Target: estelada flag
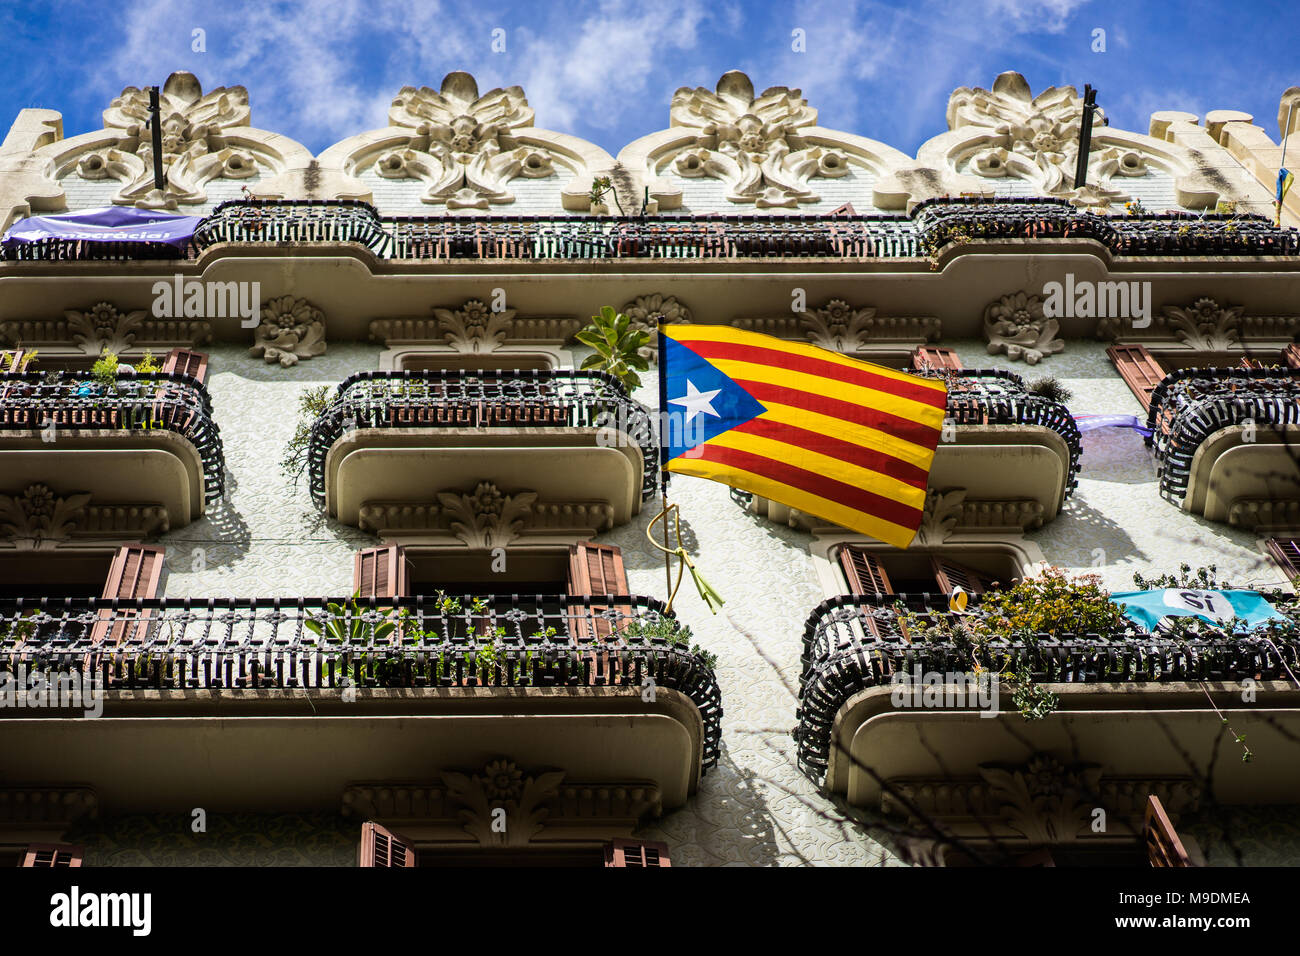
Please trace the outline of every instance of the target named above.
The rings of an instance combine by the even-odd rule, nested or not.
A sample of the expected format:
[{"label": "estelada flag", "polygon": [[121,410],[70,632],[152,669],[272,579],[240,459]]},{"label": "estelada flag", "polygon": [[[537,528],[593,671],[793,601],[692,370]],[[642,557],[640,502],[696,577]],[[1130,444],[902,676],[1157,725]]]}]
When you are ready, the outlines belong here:
[{"label": "estelada flag", "polygon": [[716,480],[906,549],[921,523],[929,474],[945,416],[948,390],[942,381],[922,378],[810,345],[723,326],[673,325],[660,327],[661,396],[662,464],[670,472]]}]

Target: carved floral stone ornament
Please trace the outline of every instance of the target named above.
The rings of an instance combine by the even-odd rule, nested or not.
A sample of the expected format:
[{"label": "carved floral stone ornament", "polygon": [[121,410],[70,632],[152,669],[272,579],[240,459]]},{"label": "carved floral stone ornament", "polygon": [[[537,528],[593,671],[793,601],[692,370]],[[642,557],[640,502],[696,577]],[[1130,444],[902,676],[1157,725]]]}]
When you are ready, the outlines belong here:
[{"label": "carved floral stone ornament", "polygon": [[1166,306],[1161,309],[1161,324],[1173,332],[1176,337],[1190,348],[1205,351],[1226,351],[1240,344],[1239,329],[1245,306],[1222,307],[1212,298],[1204,297],[1197,300],[1188,308]]},{"label": "carved floral stone ornament", "polygon": [[472,494],[439,493],[437,497],[455,535],[472,550],[486,550],[507,546],[519,535],[538,497],[536,492],[526,491],[510,496],[504,495],[492,482],[480,482]]},{"label": "carved floral stone ornament", "polygon": [[449,796],[460,805],[458,816],[463,822],[463,829],[485,846],[513,847],[524,846],[543,829],[551,810],[546,804],[554,798],[565,775],[562,770],[526,775],[513,763],[502,758],[488,763],[481,773],[468,774],[448,771],[441,774]]},{"label": "carved floral stone ornament", "polygon": [[1146,176],[1149,162],[1143,152],[1126,146],[1106,146],[1100,142],[1104,116],[1099,108],[1094,115],[1094,128],[1099,131],[1090,154],[1087,185],[1077,190],[1073,185],[1078,153],[1078,133],[1084,103],[1073,87],[1052,87],[1034,97],[1024,76],[1012,71],[998,75],[992,90],[961,88],[952,93],[948,107],[948,124],[951,131],[969,127],[984,134],[971,137],[972,146],[958,149],[957,163],[966,165],[966,172],[989,179],[1012,177],[1026,180],[1044,193],[1066,199],[1084,208],[1105,208],[1130,199],[1115,180]]},{"label": "carved floral stone ornament", "polygon": [[1060,329],[1058,321],[1045,317],[1042,297],[1021,291],[1003,297],[987,306],[984,312],[984,334],[988,341],[987,352],[991,354],[1005,353],[1012,360],[1022,359],[1029,364],[1037,364],[1044,356],[1064,351],[1065,341],[1055,337]]},{"label": "carved floral stone ornament", "polygon": [[657,293],[638,297],[624,304],[621,310],[629,319],[631,328],[649,332],[651,336],[649,345],[639,351],[640,355],[652,362],[657,362],[657,339],[655,335],[659,324],[692,324],[693,318],[691,310],[673,296],[664,296]]},{"label": "carved floral stone ornament", "polygon": [[301,359],[308,359],[326,352],[324,314],[305,299],[286,295],[270,300],[261,312],[261,321],[255,331],[255,343],[250,350],[250,355],[264,358],[267,363],[277,362],[284,367],[294,366]]},{"label": "carved floral stone ornament", "polygon": [[805,142],[798,134],[799,129],[816,127],[817,111],[809,107],[800,90],[774,86],[756,97],[751,80],[742,72],[732,71],[722,75],[713,93],[704,88],[680,88],[673,97],[670,113],[672,126],[699,129],[692,142],[674,157],[672,165],[678,174],[690,178],[706,177],[721,180],[727,187],[726,199],[734,203],[754,204],[758,208],[792,208],[821,200],[809,183],[814,177],[839,178],[849,173],[848,157],[842,152]]},{"label": "carved floral stone ornament", "polygon": [[375,160],[374,171],[384,178],[417,178],[428,185],[420,200],[430,204],[444,204],[449,209],[487,209],[489,205],[511,203],[516,199],[507,186],[515,178],[547,178],[554,173],[553,157],[545,148],[521,143],[512,131],[533,125],[533,113],[520,86],[495,89],[480,97],[475,79],[469,74],[460,71],[447,74],[438,92],[428,88],[403,87],[389,111],[390,126],[410,128],[413,132],[405,147],[385,152]]},{"label": "carved floral stone ornament", "polygon": [[112,199],[113,203],[155,209],[175,209],[181,204],[200,204],[207,201],[204,184],[215,178],[244,179],[258,175],[258,160],[251,151],[234,147],[226,139],[226,130],[249,126],[250,114],[247,92],[243,87],[220,88],[205,95],[197,78],[185,71],[171,74],[160,92],[163,162],[165,185],[161,191],[155,188],[152,137],[147,125],[150,116],[148,91],[127,86],[103,114],[105,129],[122,131],[116,145],[80,154],[75,161],[75,175],[88,181],[115,179],[123,184]]},{"label": "carved floral stone ornament", "polygon": [[0,531],[12,538],[17,550],[48,550],[54,548],[58,542],[69,538],[80,519],[84,518],[85,508],[91,497],[89,493],[73,494],[61,497],[55,495],[47,485],[34,482],[19,494],[9,495],[0,494]]},{"label": "carved floral stone ornament", "polygon": [[100,355],[105,348],[117,355],[130,349],[145,320],[147,313],[143,310],[122,312],[109,302],[98,302],[86,311],[69,310],[64,313],[69,335],[87,354]]},{"label": "carved floral stone ornament", "polygon": [[516,312],[511,309],[494,312],[480,300],[470,299],[460,309],[452,310],[434,307],[433,313],[446,342],[458,351],[468,353],[490,352],[504,344],[514,323]]}]

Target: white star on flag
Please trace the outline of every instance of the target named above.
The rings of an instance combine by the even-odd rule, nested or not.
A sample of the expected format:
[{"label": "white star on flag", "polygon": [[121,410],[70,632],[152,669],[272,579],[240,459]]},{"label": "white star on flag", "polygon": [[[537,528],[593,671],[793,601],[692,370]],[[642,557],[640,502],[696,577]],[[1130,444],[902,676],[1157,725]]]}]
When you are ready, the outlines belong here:
[{"label": "white star on flag", "polygon": [[706,413],[715,417],[721,417],[711,405],[712,400],[720,393],[721,389],[702,392],[688,378],[686,396],[679,398],[670,398],[668,403],[682,405],[687,411],[686,423],[689,424],[697,414]]}]

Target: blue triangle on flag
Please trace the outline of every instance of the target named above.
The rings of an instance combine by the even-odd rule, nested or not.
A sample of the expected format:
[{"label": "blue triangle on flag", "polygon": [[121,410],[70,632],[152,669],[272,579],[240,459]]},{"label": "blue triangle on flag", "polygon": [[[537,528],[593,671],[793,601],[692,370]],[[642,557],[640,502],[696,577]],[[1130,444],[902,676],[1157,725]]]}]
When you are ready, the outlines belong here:
[{"label": "blue triangle on flag", "polygon": [[671,337],[660,336],[660,359],[665,371],[665,394],[660,398],[661,412],[668,413],[660,419],[661,441],[667,444],[669,461],[723,433],[764,413],[767,409],[742,387],[697,353]]}]

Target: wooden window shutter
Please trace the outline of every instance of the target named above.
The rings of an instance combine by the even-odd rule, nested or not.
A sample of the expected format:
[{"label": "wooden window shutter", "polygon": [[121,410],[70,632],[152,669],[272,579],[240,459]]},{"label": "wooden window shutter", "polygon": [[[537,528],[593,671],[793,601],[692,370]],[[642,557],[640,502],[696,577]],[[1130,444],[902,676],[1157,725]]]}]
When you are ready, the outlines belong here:
[{"label": "wooden window shutter", "polygon": [[839,556],[851,593],[857,595],[891,594],[892,590],[887,573],[876,555],[848,544],[840,547]]},{"label": "wooden window shutter", "polygon": [[1282,356],[1286,364],[1291,368],[1300,368],[1300,345],[1292,344],[1283,350]]},{"label": "wooden window shutter", "polygon": [[1149,410],[1153,391],[1166,374],[1163,368],[1145,347],[1140,345],[1116,345],[1107,349],[1107,353],[1120,375],[1145,409]]},{"label": "wooden window shutter", "polygon": [[1300,575],[1300,539],[1292,538],[1275,538],[1267,538],[1265,542],[1266,549],[1269,555],[1287,577],[1289,581],[1295,581]]},{"label": "wooden window shutter", "polygon": [[416,867],[416,854],[412,841],[375,823],[367,822],[363,823],[359,866],[365,868],[397,868]]},{"label": "wooden window shutter", "polygon": [[201,384],[205,381],[209,357],[206,353],[177,348],[170,351],[163,363],[163,372],[174,372],[189,375]]},{"label": "wooden window shutter", "polygon": [[[125,601],[158,598],[165,557],[165,548],[134,544],[121,547],[114,557],[100,599]],[[101,610],[100,617],[106,619],[92,626],[91,641],[97,643],[107,640],[114,645],[119,644],[137,629],[142,628],[149,617],[149,611],[120,610]],[[129,623],[138,617],[139,624]]]},{"label": "wooden window shutter", "polygon": [[1154,867],[1192,867],[1191,860],[1166,813],[1157,795],[1151,794],[1148,798],[1145,815],[1144,832],[1144,839],[1150,865]]},{"label": "wooden window shutter", "polygon": [[658,842],[640,841],[624,839],[616,839],[605,845],[605,866],[619,868],[650,868],[671,867],[667,844]]},{"label": "wooden window shutter", "polygon": [[924,346],[916,348],[912,356],[912,369],[917,370],[928,368],[944,371],[954,371],[963,369],[963,364],[955,351],[950,348],[934,346]]},{"label": "wooden window shutter", "polygon": [[358,592],[360,597],[398,597],[409,596],[409,577],[403,545],[389,545],[383,547],[364,549],[356,552],[354,566],[354,590]]},{"label": "wooden window shutter", "polygon": [[934,555],[931,559],[931,564],[940,592],[944,594],[951,594],[955,587],[960,587],[970,594],[981,594],[991,586],[992,580],[975,569]]},{"label": "wooden window shutter", "polygon": [[0,374],[7,373],[19,373],[24,371],[30,359],[26,350],[20,348],[11,350],[0,350]]},{"label": "wooden window shutter", "polygon": [[[569,547],[570,557],[568,587],[569,595],[576,597],[614,595],[629,595],[629,587],[621,551],[617,546],[583,542]],[[600,616],[606,607],[597,605],[587,606],[575,604],[570,606],[570,631],[577,640],[591,639],[589,617],[593,618],[596,637],[607,638],[613,633],[615,623]],[[630,606],[622,605],[617,608],[625,614],[631,614]]]},{"label": "wooden window shutter", "polygon": [[846,203],[829,212],[829,216],[857,216],[856,211],[852,203]]},{"label": "wooden window shutter", "polygon": [[31,844],[27,846],[20,866],[34,868],[79,867],[83,865],[84,850],[82,846],[62,844]]}]

